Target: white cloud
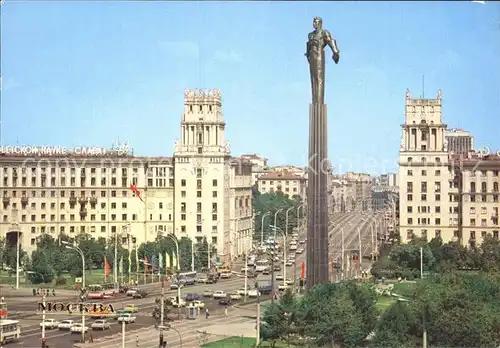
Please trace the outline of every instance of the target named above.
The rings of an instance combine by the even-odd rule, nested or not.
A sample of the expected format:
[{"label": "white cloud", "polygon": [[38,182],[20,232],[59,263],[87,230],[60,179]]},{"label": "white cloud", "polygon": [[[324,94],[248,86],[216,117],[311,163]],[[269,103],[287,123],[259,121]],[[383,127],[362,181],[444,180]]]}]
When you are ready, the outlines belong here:
[{"label": "white cloud", "polygon": [[231,49],[232,50],[227,51],[217,50],[214,54],[212,58],[214,61],[226,63],[237,63],[242,61],[243,60],[240,54],[236,51]]},{"label": "white cloud", "polygon": [[175,58],[179,58],[198,59],[200,50],[199,51],[199,46],[197,43],[186,41],[159,41],[158,46],[167,52],[171,57]]}]

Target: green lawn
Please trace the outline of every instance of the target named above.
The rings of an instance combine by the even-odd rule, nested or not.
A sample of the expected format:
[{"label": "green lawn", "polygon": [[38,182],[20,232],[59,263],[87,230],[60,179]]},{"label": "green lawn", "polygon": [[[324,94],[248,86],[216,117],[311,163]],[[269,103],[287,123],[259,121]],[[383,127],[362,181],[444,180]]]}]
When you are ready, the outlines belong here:
[{"label": "green lawn", "polygon": [[393,297],[385,296],[380,296],[375,305],[381,312],[385,311],[387,308],[397,301],[397,299]]},{"label": "green lawn", "polygon": [[394,284],[394,287],[393,292],[406,298],[412,298],[416,290],[417,284],[416,282],[401,282],[403,283],[398,283]]},{"label": "green lawn", "polygon": [[[254,348],[256,342],[255,338],[241,337],[231,337],[210,343],[200,346],[203,348]],[[284,344],[278,344],[274,347],[279,348],[291,347],[293,346],[288,346]],[[270,347],[272,346],[263,342],[258,347]]]}]

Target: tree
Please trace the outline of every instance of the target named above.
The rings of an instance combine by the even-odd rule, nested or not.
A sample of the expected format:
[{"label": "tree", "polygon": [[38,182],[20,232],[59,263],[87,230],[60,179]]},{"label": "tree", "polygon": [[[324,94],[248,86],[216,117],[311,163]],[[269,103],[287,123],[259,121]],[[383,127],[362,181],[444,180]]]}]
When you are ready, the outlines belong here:
[{"label": "tree", "polygon": [[389,307],[382,315],[378,322],[372,342],[375,347],[388,348],[411,347],[415,347],[419,345],[418,339],[415,334],[415,324],[419,319],[415,317],[415,312],[411,310],[407,304],[398,301]]},{"label": "tree", "polygon": [[[286,220],[285,211],[292,207],[297,207],[302,201],[291,199],[280,191],[273,193],[268,193],[264,194],[256,193],[253,199],[253,210],[260,213],[260,215],[256,215],[255,220],[255,230],[260,238],[260,234],[262,221],[262,214],[269,212],[272,214],[264,219],[264,232],[266,237],[270,235],[272,230],[269,225],[274,225],[274,220],[275,212],[280,209],[284,209],[278,214],[276,224],[282,231],[286,231]],[[290,233],[292,229],[297,226],[297,209],[291,209],[288,216],[288,230]]]},{"label": "tree", "polygon": [[[161,320],[161,298],[156,298],[155,301],[156,305],[152,313],[153,318],[158,322],[162,321]],[[172,305],[171,300],[167,298],[164,298],[164,306],[163,311],[164,319],[165,321],[169,319],[168,315],[171,311]],[[163,322],[159,324],[163,325]]]},{"label": "tree", "polygon": [[32,256],[30,262],[30,271],[27,275],[28,279],[34,284],[47,283],[51,283],[54,277],[54,271],[50,254],[45,252],[43,249],[33,251]]},{"label": "tree", "polygon": [[375,320],[377,313],[375,307],[375,295],[370,288],[360,288],[342,283],[331,283],[316,286],[298,301],[295,324],[301,337],[311,337],[317,345],[322,346],[335,344],[345,347],[352,347],[359,346],[360,342],[372,332],[375,327]]},{"label": "tree", "polygon": [[[90,234],[84,234],[82,233],[77,236],[75,240],[76,244],[82,251],[85,257],[85,263],[86,267],[90,272],[94,268],[102,268],[104,265],[104,258],[106,254],[106,246],[105,241],[101,240],[95,241]],[[75,252],[77,256],[79,254]]]},{"label": "tree", "polygon": [[272,304],[265,310],[261,326],[261,330],[260,330],[262,339],[270,342],[272,347],[275,347],[278,340],[289,340],[293,338],[289,336],[295,333],[294,324],[296,317],[296,300],[294,295],[289,289],[279,301]]}]

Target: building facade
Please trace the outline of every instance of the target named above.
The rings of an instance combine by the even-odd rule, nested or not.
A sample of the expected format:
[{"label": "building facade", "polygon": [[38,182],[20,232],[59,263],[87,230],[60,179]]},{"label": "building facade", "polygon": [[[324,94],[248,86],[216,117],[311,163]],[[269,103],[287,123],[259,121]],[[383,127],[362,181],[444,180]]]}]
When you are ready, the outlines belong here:
[{"label": "building facade", "polygon": [[291,198],[297,195],[304,199],[306,198],[307,182],[305,177],[290,173],[286,172],[269,172],[259,177],[257,184],[258,189],[261,194],[270,193],[281,192]]},{"label": "building facade", "polygon": [[405,100],[405,122],[402,126],[402,136],[399,155],[400,205],[400,238],[403,243],[409,241],[413,236],[424,237],[430,239],[439,236],[444,240],[450,240],[453,236],[453,229],[448,223],[448,212],[450,208],[448,177],[448,153],[445,147],[445,131],[447,126],[442,121],[442,109],[441,90],[435,99],[412,98],[408,89]]},{"label": "building facade", "polygon": [[479,245],[488,233],[498,239],[499,229],[498,221],[500,156],[496,155],[483,156],[470,151],[460,154],[449,153],[445,145],[446,126],[442,120],[441,92],[438,92],[437,99],[412,99],[408,90],[406,100],[406,117],[401,144],[399,160],[400,195],[399,199],[400,237],[402,242],[408,242],[414,236],[423,237],[429,240],[435,237],[440,237],[446,242],[456,240],[466,245]]},{"label": "building facade", "polygon": [[[230,157],[229,145],[225,138],[225,123],[222,116],[222,105],[220,92],[216,90],[186,90],[184,98],[184,113],[181,123],[181,140],[175,144],[173,157],[138,157],[116,151],[97,148],[83,149],[16,147],[4,147],[0,153],[0,188],[3,197],[1,214],[0,236],[12,236],[12,232],[20,231],[22,247],[28,251],[36,248],[36,237],[47,232],[55,237],[62,233],[73,236],[79,233],[87,233],[93,238],[109,238],[117,234],[125,237],[122,241],[128,243],[126,232],[131,235],[134,244],[153,240],[161,233],[173,234],[179,238],[186,237],[199,242],[205,237],[209,243],[216,247],[220,256],[227,262],[251,246],[252,234],[252,185],[251,166],[247,160]],[[141,197],[136,197],[129,185],[137,187]]]},{"label": "building facade", "polygon": [[448,151],[455,154],[461,154],[465,155],[474,150],[474,139],[472,135],[468,132],[464,130],[460,129],[449,129],[445,131],[445,146]]}]

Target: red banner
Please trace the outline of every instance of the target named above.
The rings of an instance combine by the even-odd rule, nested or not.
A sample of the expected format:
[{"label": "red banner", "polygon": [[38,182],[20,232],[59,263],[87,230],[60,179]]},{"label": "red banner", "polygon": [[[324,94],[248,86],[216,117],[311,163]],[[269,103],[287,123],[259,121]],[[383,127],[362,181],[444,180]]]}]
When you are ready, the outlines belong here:
[{"label": "red banner", "polygon": [[110,266],[108,262],[106,257],[104,257],[104,272],[106,277],[110,275]]},{"label": "red banner", "polygon": [[303,261],[301,264],[301,278],[304,279],[305,277],[305,264]]}]

